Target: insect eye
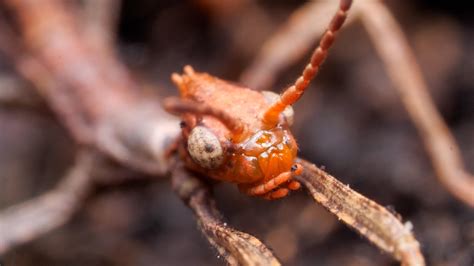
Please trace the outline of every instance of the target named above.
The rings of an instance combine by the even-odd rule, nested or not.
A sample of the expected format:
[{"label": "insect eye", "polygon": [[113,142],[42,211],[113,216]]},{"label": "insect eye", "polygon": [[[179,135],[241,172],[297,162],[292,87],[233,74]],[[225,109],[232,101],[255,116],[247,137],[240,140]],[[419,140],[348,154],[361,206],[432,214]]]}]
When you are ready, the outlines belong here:
[{"label": "insect eye", "polygon": [[[286,119],[287,122],[290,127],[293,123],[294,121],[294,111],[292,107],[290,105],[286,107],[282,113]],[[262,91],[261,93],[265,98],[268,103],[271,104],[278,100],[280,96],[276,93],[271,91]]]},{"label": "insect eye", "polygon": [[187,141],[188,147],[188,151],[192,159],[198,164],[202,167],[208,169],[214,169],[218,167],[222,164],[224,158],[224,154],[223,149],[219,140],[216,135],[207,128],[203,126],[194,127],[189,136]]}]

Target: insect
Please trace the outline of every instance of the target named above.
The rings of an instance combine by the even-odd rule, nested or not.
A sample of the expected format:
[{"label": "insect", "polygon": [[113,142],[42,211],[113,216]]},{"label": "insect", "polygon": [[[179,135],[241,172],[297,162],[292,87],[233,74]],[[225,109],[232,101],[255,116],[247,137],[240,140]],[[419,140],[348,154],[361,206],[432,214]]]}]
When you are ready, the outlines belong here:
[{"label": "insect", "polygon": [[297,80],[280,95],[268,91],[260,92],[231,84],[205,73],[198,73],[190,66],[186,66],[182,75],[174,73],[172,79],[179,89],[181,98],[169,98],[164,101],[164,106],[167,111],[181,115],[182,140],[178,145],[178,151],[189,169],[201,173],[218,180],[235,183],[243,193],[268,199],[284,198],[290,191],[300,189],[300,184],[292,178],[303,171],[302,165],[295,163],[298,146],[289,128],[293,121],[293,110],[291,106],[300,99],[310,82],[316,75],[345,20],[352,0],[341,0],[337,11],[313,53],[309,63]]}]

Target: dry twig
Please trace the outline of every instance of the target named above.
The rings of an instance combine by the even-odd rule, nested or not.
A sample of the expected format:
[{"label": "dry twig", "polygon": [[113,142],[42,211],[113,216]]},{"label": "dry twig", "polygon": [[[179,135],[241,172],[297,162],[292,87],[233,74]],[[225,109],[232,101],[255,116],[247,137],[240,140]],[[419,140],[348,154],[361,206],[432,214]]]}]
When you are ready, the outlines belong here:
[{"label": "dry twig", "polygon": [[75,164],[56,188],[49,192],[43,195],[14,206],[0,212],[0,255],[14,247],[31,241],[48,232],[66,223],[81,205],[91,190],[92,186],[91,177],[91,172],[93,168],[94,157],[90,152],[84,151],[78,154]]},{"label": "dry twig", "polygon": [[437,110],[430,95],[425,81],[411,49],[400,27],[390,12],[382,2],[375,1],[364,1],[359,4],[359,16],[368,32],[371,39],[384,64],[386,69],[400,96],[410,116],[418,130],[433,164],[438,177],[442,184],[456,197],[474,208],[474,176],[468,173],[465,169],[459,149],[448,127]]},{"label": "dry twig", "polygon": [[[132,168],[154,174],[163,175],[168,167],[164,155],[170,136],[176,136],[179,130],[176,119],[164,112],[158,104],[158,100],[140,96],[138,92],[139,85],[134,81],[121,63],[110,53],[101,54],[98,49],[90,49],[89,39],[79,33],[77,15],[64,2],[52,0],[40,1],[8,0],[3,3],[9,7],[15,17],[24,36],[25,51],[11,53],[6,49],[16,66],[18,71],[37,88],[61,118],[78,142],[95,147]],[[13,45],[18,45],[18,41],[13,41]]]},{"label": "dry twig", "polygon": [[181,163],[177,163],[176,167],[172,171],[172,187],[179,196],[193,211],[198,221],[199,227],[208,240],[218,251],[220,255],[224,257],[229,265],[280,265],[279,261],[275,258],[271,251],[259,240],[253,236],[243,232],[238,231],[228,226],[222,219],[222,217],[216,208],[216,204],[210,195],[209,189],[203,182],[186,171]]},{"label": "dry twig", "polygon": [[33,56],[24,48],[20,39],[16,37],[14,32],[10,28],[7,22],[4,18],[0,17],[0,35],[2,38],[2,42],[0,42],[0,53],[12,61],[15,68],[20,75],[32,84],[32,88],[35,88],[40,96],[46,99],[50,97],[55,97],[56,101],[50,101],[49,105],[55,112],[63,114],[60,117],[62,123],[71,129],[71,134],[80,142],[86,142],[85,140],[89,138],[88,134],[88,130],[77,110],[75,104],[70,103],[63,95],[64,88],[60,88],[65,85],[55,80],[51,74],[42,63]]},{"label": "dry twig", "polygon": [[403,225],[400,220],[386,209],[351,189],[330,175],[308,162],[300,159],[299,161],[304,167],[304,171],[302,175],[297,178],[308,190],[317,203],[322,205],[350,227],[354,229],[375,244],[376,246],[390,254],[404,265],[424,265],[424,259],[420,251],[419,244],[411,231],[411,224],[407,223]]}]

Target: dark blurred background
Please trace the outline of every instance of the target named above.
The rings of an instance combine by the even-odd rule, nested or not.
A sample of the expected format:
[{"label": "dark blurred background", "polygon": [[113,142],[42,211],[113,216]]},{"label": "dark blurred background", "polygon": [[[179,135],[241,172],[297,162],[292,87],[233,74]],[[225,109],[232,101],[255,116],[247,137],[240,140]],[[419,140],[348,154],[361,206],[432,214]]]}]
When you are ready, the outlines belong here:
[{"label": "dark blurred background", "polygon": [[[319,75],[301,102],[297,104],[294,131],[300,147],[300,155],[319,165],[351,187],[379,203],[394,209],[413,224],[415,234],[421,243],[428,265],[474,265],[474,212],[449,194],[438,182],[421,141],[361,24],[356,22],[343,30]],[[67,225],[9,253],[0,261],[0,265],[219,265],[224,263],[199,232],[191,213],[171,190],[168,179],[154,182],[132,182],[99,190]],[[122,4],[117,36],[120,54],[138,78],[156,85],[162,96],[178,94],[169,77],[172,72],[180,72],[185,64],[190,64],[198,71],[208,72],[222,78],[235,81],[256,56],[262,44],[284,23],[291,13],[308,1],[269,0],[253,1],[229,1],[227,12],[215,13],[199,0],[178,1],[174,0],[125,0]],[[386,2],[402,26],[417,57],[436,103],[458,142],[468,169],[474,171],[474,13],[459,1],[426,0],[400,1],[391,0]],[[255,235],[269,245],[285,265],[398,265],[389,256],[382,253],[311,200],[303,191],[281,200],[270,202],[241,195],[233,185],[221,184],[216,187],[215,194],[219,207],[232,226]],[[0,208],[5,207],[41,194],[54,186],[73,160],[72,142],[67,133],[50,114],[33,110],[0,106]],[[274,90],[279,91],[294,80],[306,63],[308,56],[279,74]],[[0,83],[9,79],[12,72],[4,60],[0,57]]]}]

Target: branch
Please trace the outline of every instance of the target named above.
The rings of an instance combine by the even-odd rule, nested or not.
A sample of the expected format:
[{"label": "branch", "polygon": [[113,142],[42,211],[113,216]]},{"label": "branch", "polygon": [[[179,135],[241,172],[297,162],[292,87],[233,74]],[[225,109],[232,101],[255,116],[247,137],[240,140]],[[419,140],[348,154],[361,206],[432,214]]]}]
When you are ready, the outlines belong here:
[{"label": "branch", "polygon": [[91,191],[92,186],[91,177],[91,172],[93,168],[94,157],[90,152],[83,151],[78,156],[75,164],[55,189],[43,195],[14,206],[0,212],[0,254],[3,254],[14,247],[28,242],[66,223],[81,205],[83,201]]},{"label": "branch", "polygon": [[318,168],[313,164],[301,159],[297,161],[304,166],[304,173],[300,176],[296,177],[308,190],[316,202],[318,202],[350,227],[354,229],[373,243],[382,250],[390,254],[404,265],[425,265],[423,255],[421,254],[419,244],[411,231],[411,224],[407,222],[405,225],[390,212],[381,206],[351,189],[332,176]]},{"label": "branch", "polygon": [[91,49],[92,44],[87,36],[80,34],[78,17],[73,8],[63,1],[51,0],[38,1],[16,0],[7,0],[2,3],[9,8],[23,35],[22,42],[13,39],[14,47],[26,47],[22,51],[10,53],[7,48],[5,53],[11,57],[19,73],[32,83],[60,117],[76,140],[80,143],[94,147],[132,168],[156,175],[163,175],[169,167],[165,158],[166,147],[179,132],[177,120],[168,114],[160,107],[157,98],[141,95],[138,90],[141,86],[133,80],[123,64],[119,62],[112,52],[103,52],[99,49]]},{"label": "branch", "polygon": [[0,53],[10,60],[17,71],[21,76],[31,83],[32,87],[37,91],[40,96],[46,99],[54,97],[55,100],[49,102],[49,106],[57,113],[61,113],[60,119],[63,124],[69,128],[74,138],[85,144],[90,137],[83,118],[79,115],[80,113],[77,109],[76,104],[71,102],[64,95],[65,90],[64,85],[59,81],[55,80],[51,74],[42,63],[33,56],[30,52],[26,50],[21,41],[10,28],[8,23],[4,18],[0,16],[0,36],[2,40],[0,43]]},{"label": "branch", "polygon": [[386,6],[378,1],[360,1],[359,16],[368,32],[371,39],[384,64],[388,73],[420,135],[440,181],[452,194],[470,206],[474,208],[474,176],[466,171],[458,146],[448,127],[437,110],[429,93],[427,86],[415,57],[400,27]]},{"label": "branch", "polygon": [[199,179],[193,176],[183,168],[182,163],[177,163],[176,167],[172,170],[172,184],[173,188],[178,195],[193,211],[198,221],[199,227],[208,240],[218,251],[220,255],[224,257],[229,265],[280,265],[279,261],[275,258],[271,251],[259,240],[253,236],[243,232],[238,231],[228,226],[222,219],[220,214],[216,208],[216,204],[210,195],[209,188]]}]

